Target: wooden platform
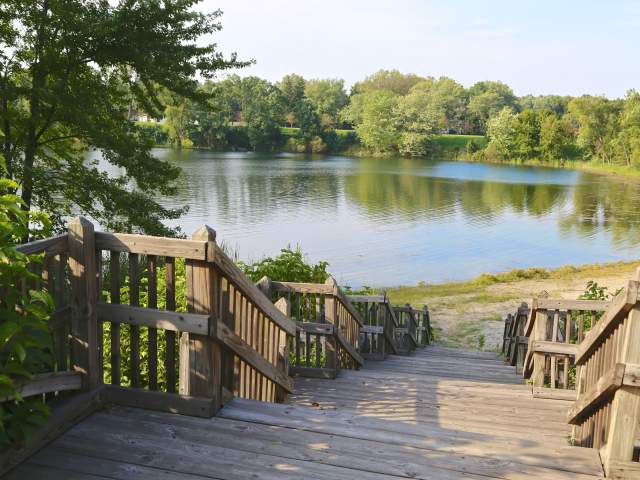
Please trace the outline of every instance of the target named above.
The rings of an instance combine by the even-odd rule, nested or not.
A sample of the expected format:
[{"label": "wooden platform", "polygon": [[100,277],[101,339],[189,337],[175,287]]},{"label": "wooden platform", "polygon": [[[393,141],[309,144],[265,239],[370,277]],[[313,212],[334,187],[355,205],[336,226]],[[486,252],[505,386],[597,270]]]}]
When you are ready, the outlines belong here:
[{"label": "wooden platform", "polygon": [[389,357],[385,362],[368,362],[361,371],[342,371],[336,380],[299,379],[289,404],[271,404],[235,399],[214,419],[203,419],[118,407],[95,413],[6,476],[11,480],[40,479],[143,479],[162,480],[185,479],[345,479],[417,478],[426,480],[499,478],[504,479],[559,479],[586,480],[603,476],[597,451],[591,449],[566,446],[569,427],[566,423],[567,401],[533,398],[530,386],[523,385],[519,377],[492,354],[428,347],[409,357]]}]

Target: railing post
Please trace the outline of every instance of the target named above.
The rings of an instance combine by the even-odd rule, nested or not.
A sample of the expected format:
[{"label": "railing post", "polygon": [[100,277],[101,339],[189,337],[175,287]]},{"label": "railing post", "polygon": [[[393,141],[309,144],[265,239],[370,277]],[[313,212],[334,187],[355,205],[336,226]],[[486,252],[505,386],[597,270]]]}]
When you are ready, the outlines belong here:
[{"label": "railing post", "polygon": [[[640,419],[640,387],[634,386],[623,386],[615,392],[611,408],[611,416],[607,438],[607,442],[601,454],[606,476],[613,476],[617,464],[621,465],[630,463],[633,457]],[[640,365],[640,302],[637,302],[628,315],[624,341],[618,362],[628,364]],[[640,281],[640,267],[634,275],[633,280]]]},{"label": "railing post", "polygon": [[[263,276],[257,283],[256,281],[256,286],[264,295],[268,297],[271,302],[271,280],[268,276]],[[288,315],[287,313],[288,318],[290,315],[290,310]]]},{"label": "railing post", "polygon": [[187,302],[189,312],[210,315],[210,336],[182,333],[180,340],[180,371],[179,388],[180,394],[210,398],[212,403],[212,415],[220,408],[222,396],[222,351],[220,345],[214,342],[212,338],[216,331],[219,311],[218,304],[220,281],[219,276],[215,269],[213,261],[216,234],[214,230],[204,224],[192,236],[192,240],[207,241],[206,260],[186,260]]},{"label": "railing post", "polygon": [[[331,277],[329,277],[324,284],[332,286],[332,294],[325,294],[325,319],[327,323],[333,324],[336,332],[338,332],[339,326],[339,320],[337,314],[337,302],[335,297],[335,293],[337,289],[337,282]],[[325,340],[326,352],[326,367],[337,371],[339,365],[337,347],[337,343],[335,335],[327,336]]]},{"label": "railing post", "polygon": [[[280,330],[279,347],[277,361],[277,368],[286,374],[284,375],[289,375],[289,349],[286,331]],[[282,296],[275,304],[276,308],[279,310],[289,318],[291,314],[291,305],[288,299]],[[285,402],[287,398],[287,392],[280,387],[276,387],[276,402]]]},{"label": "railing post", "polygon": [[[532,358],[533,364],[532,379],[534,387],[544,387],[545,354],[542,352],[534,352]],[[547,310],[537,310],[535,313],[535,324],[533,328],[533,337],[534,341],[543,341],[546,339],[547,323]]]},{"label": "railing post", "polygon": [[69,253],[68,262],[71,278],[71,336],[72,340],[71,359],[73,369],[82,373],[82,383],[83,389],[91,389],[97,387],[102,381],[102,340],[98,323],[96,306],[97,302],[97,276],[94,227],[92,223],[83,217],[78,217],[70,222],[68,229],[68,243]]},{"label": "railing post", "polygon": [[424,304],[423,311],[423,317],[424,339],[424,345],[430,345],[431,341],[430,317],[429,310],[428,312],[428,307]]}]

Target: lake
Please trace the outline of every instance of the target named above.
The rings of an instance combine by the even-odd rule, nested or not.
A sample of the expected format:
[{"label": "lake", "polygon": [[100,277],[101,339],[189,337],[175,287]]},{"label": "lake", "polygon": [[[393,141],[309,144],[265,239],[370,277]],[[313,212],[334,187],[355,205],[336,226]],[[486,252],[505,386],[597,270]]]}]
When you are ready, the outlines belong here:
[{"label": "lake", "polygon": [[630,181],[571,170],[397,158],[387,159],[281,154],[225,153],[197,150],[156,149],[155,156],[177,162],[184,171],[179,195],[160,201],[168,207],[189,205],[189,213],[170,225],[179,225],[188,235],[205,222],[215,229],[220,240],[249,260],[277,254],[285,245],[300,245],[311,261],[326,260],[339,283],[352,286],[388,286],[473,278],[477,274],[536,266],[544,267],[635,259],[640,256],[640,184]]}]

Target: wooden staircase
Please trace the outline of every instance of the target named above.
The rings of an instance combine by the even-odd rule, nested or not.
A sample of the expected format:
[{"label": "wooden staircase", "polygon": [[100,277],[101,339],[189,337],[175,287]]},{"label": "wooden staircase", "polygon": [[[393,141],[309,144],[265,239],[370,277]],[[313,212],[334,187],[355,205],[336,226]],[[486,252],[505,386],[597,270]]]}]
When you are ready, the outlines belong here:
[{"label": "wooden staircase", "polygon": [[359,370],[344,370],[334,381],[299,377],[286,405],[236,398],[226,404],[216,417],[208,419],[116,406],[94,413],[6,476],[11,480],[35,478],[60,479],[229,479],[314,479],[373,480],[393,478],[436,480],[468,479],[557,480],[586,480],[603,477],[597,451],[568,446],[564,402],[531,398],[531,392],[495,354],[430,347],[416,351],[412,356],[390,356],[386,362],[368,362]]}]

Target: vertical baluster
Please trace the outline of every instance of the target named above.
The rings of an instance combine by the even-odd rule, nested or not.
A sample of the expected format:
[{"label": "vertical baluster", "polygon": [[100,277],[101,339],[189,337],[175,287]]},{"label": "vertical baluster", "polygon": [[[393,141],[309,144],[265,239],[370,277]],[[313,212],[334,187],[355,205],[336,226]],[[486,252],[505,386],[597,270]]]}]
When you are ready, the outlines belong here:
[{"label": "vertical baluster", "polygon": [[[138,387],[140,384],[140,328],[136,325],[130,325],[130,372],[129,374],[132,387]],[[129,253],[129,285],[130,305],[135,306],[139,306],[139,254]]]},{"label": "vertical baluster", "polygon": [[[157,357],[157,329],[149,327],[148,330],[148,353],[149,389],[153,390],[157,390],[158,386]],[[157,258],[154,254],[147,257],[148,269],[148,308],[157,309]]]},{"label": "vertical baluster", "polygon": [[[167,392],[175,393],[176,389],[176,377],[175,373],[176,365],[175,357],[176,335],[173,331],[165,330],[165,337],[166,344],[165,355],[165,368],[167,379]],[[176,282],[175,259],[172,257],[165,257],[166,309],[172,311],[176,311],[176,302],[175,297],[176,291],[175,286]]]},{"label": "vertical baluster", "polygon": [[[112,322],[110,326],[111,358],[111,384],[120,386],[120,370],[121,366],[120,353],[120,323]],[[120,304],[120,284],[121,280],[120,267],[120,252],[110,251],[110,262],[109,266],[110,272],[110,302],[113,304]]]}]

